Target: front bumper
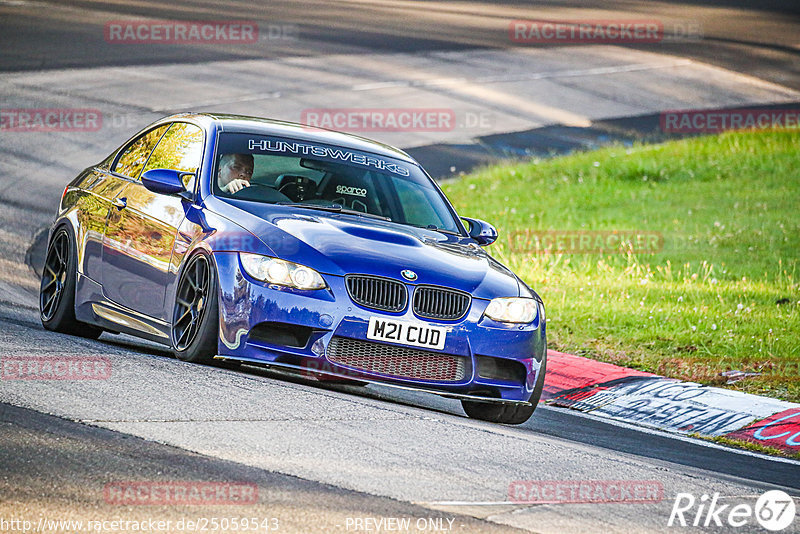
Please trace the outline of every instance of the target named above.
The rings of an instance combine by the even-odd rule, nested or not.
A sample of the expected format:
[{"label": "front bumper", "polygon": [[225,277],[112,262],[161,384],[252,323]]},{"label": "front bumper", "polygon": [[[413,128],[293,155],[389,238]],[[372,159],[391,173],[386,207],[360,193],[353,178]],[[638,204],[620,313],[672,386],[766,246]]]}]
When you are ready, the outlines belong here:
[{"label": "front bumper", "polygon": [[[457,321],[438,321],[416,317],[410,306],[398,313],[366,309],[351,301],[343,277],[323,275],[330,288],[322,290],[304,291],[263,283],[250,278],[242,269],[237,253],[215,253],[219,277],[220,313],[220,334],[218,358],[272,366],[300,372],[318,378],[341,378],[416,390],[422,390],[454,398],[521,404],[526,404],[533,392],[538,374],[545,357],[545,324],[515,325],[499,323],[482,316],[488,301],[473,298],[467,316]],[[424,360],[419,348],[368,340],[366,334],[370,316],[442,326],[448,329],[444,347],[441,351],[423,350],[444,360],[443,354],[459,362],[459,373],[446,377],[415,372],[402,375],[343,364],[335,358],[331,350],[333,340],[356,341],[362,346],[391,350],[394,355],[407,349],[411,359]],[[488,368],[509,368],[520,371],[513,373],[487,372]],[[415,285],[406,283],[409,290]]]}]

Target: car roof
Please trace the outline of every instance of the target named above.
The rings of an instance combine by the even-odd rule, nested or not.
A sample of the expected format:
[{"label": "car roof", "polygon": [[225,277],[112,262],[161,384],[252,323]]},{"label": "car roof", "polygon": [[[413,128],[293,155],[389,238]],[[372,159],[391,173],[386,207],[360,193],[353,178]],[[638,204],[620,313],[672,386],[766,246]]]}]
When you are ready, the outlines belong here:
[{"label": "car roof", "polygon": [[326,144],[367,152],[399,159],[416,164],[415,160],[402,150],[382,143],[358,136],[326,129],[285,121],[240,115],[212,113],[183,113],[169,117],[163,120],[211,118],[221,131],[233,133],[250,133],[260,135],[270,135]]}]

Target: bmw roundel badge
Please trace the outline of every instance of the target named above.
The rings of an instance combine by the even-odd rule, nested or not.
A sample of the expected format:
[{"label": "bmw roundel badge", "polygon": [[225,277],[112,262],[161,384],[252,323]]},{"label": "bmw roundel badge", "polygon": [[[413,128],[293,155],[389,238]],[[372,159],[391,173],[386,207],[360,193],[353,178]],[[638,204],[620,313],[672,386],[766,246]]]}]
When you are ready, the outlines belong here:
[{"label": "bmw roundel badge", "polygon": [[413,271],[406,269],[402,271],[401,270],[401,275],[406,279],[410,281],[413,281],[417,279],[417,274]]}]

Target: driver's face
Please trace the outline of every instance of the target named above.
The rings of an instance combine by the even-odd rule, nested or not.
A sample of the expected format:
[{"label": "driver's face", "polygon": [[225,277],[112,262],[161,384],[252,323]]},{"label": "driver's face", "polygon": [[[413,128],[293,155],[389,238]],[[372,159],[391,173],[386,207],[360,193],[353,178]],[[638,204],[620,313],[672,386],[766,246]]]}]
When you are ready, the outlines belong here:
[{"label": "driver's face", "polygon": [[253,164],[246,159],[238,155],[237,155],[220,169],[220,186],[225,186],[235,179],[239,179],[250,182],[253,172]]}]

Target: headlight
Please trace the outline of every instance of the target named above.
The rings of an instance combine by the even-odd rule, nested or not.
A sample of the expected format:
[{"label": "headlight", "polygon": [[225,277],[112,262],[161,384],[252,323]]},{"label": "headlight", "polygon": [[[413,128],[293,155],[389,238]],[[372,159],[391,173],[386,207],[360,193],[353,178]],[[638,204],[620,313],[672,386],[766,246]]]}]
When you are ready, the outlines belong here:
[{"label": "headlight", "polygon": [[514,323],[531,323],[536,319],[538,312],[538,304],[536,300],[530,298],[512,297],[506,298],[496,298],[491,301],[484,312],[486,316],[496,321]]},{"label": "headlight", "polygon": [[308,267],[279,259],[250,253],[239,253],[242,264],[247,274],[256,279],[270,283],[306,290],[319,289],[326,287],[326,283],[318,272]]}]

